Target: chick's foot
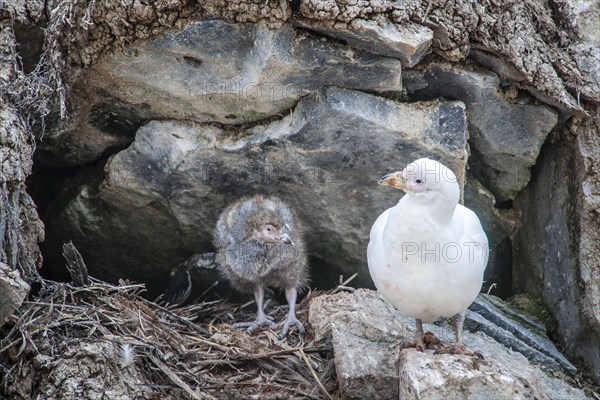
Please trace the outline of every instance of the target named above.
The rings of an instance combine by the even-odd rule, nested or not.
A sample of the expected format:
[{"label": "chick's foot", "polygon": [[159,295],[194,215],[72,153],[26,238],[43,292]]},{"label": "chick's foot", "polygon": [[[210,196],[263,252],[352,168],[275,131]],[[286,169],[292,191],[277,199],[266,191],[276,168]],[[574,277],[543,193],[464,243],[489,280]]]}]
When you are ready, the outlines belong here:
[{"label": "chick's foot", "polygon": [[266,326],[273,329],[277,326],[274,322],[273,317],[267,315],[263,315],[256,318],[256,320],[252,322],[240,322],[233,325],[234,328],[245,329],[248,334],[251,334],[258,330],[261,327]]},{"label": "chick's foot", "polygon": [[305,333],[305,329],[302,323],[297,319],[295,315],[288,315],[286,318],[280,325],[282,325],[282,328],[278,336],[278,339],[283,339],[287,334],[291,326],[296,326],[300,334],[304,334]]}]

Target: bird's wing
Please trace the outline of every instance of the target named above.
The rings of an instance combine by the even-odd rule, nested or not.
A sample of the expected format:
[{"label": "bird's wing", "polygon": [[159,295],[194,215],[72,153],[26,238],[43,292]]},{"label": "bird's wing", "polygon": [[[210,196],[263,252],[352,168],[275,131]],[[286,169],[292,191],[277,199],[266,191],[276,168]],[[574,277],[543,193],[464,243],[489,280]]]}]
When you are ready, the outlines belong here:
[{"label": "bird's wing", "polygon": [[467,252],[469,259],[477,269],[484,271],[487,265],[489,250],[489,243],[480,221],[476,214],[468,208],[458,204],[456,208],[454,216],[451,223],[454,229],[458,231],[456,236],[460,244]]},{"label": "bird's wing", "polygon": [[468,208],[458,204],[456,208],[454,217],[453,218],[453,223],[462,225],[462,239],[466,242],[472,242],[477,244],[477,246],[484,247],[488,247],[488,240],[480,221],[476,214]]},{"label": "bird's wing", "polygon": [[217,249],[225,249],[229,242],[229,236],[231,235],[232,227],[230,222],[231,218],[231,213],[233,209],[234,205],[232,203],[223,210],[216,224],[214,238],[214,244]]},{"label": "bird's wing", "polygon": [[392,208],[385,211],[377,218],[370,231],[370,239],[367,250],[367,258],[369,270],[373,279],[377,284],[380,274],[379,272],[382,265],[384,265],[386,261],[383,259],[387,256],[387,252],[383,245],[383,232]]}]

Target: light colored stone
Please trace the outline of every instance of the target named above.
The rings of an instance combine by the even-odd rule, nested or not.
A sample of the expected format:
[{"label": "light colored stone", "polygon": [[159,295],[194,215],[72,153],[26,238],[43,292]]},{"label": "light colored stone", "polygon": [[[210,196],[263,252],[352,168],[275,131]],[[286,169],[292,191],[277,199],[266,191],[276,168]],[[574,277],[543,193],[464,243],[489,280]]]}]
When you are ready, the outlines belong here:
[{"label": "light colored stone", "polygon": [[562,0],[557,2],[557,5],[563,9],[561,11],[566,12],[569,18],[569,22],[576,28],[581,38],[592,43],[597,47],[600,47],[600,3],[594,0]]},{"label": "light colored stone", "polygon": [[321,34],[345,41],[351,45],[369,52],[397,58],[402,62],[403,66],[411,67],[419,63],[419,62],[429,49],[433,38],[433,33],[429,28],[413,23],[408,23],[401,25],[388,20],[386,15],[378,14],[370,20],[360,19],[355,19],[348,23],[325,20],[315,20],[303,18],[295,19],[293,24],[303,28],[312,30]]},{"label": "light colored stone", "polygon": [[[171,267],[193,254],[210,249],[215,221],[225,205],[244,195],[263,193],[279,196],[294,208],[307,230],[307,246],[312,256],[333,266],[336,272],[349,276],[358,271],[357,284],[371,284],[364,262],[370,226],[380,213],[397,202],[403,193],[396,190],[387,190],[377,185],[378,178],[419,157],[426,156],[439,159],[455,171],[462,186],[466,159],[466,123],[463,103],[457,102],[398,103],[360,92],[334,88],[328,88],[301,101],[291,114],[278,121],[234,133],[217,127],[172,121],[155,121],[143,126],[130,147],[114,156],[106,165],[106,179],[97,190],[90,186],[81,187],[77,196],[66,204],[57,204],[54,208],[49,246],[59,247],[66,238],[72,239],[84,257],[91,273],[105,278],[121,276],[120,267],[127,264],[132,278],[162,283]],[[48,247],[48,254],[61,253]]]},{"label": "light colored stone", "polygon": [[[480,330],[474,333],[466,331],[462,340],[469,348],[482,352],[484,359],[462,355],[435,355],[431,349],[423,353],[410,349],[400,350],[398,344],[402,340],[411,340],[414,335],[414,320],[399,316],[396,310],[373,291],[360,288],[353,293],[317,296],[310,301],[308,320],[315,333],[315,339],[320,342],[332,344],[341,394],[344,399],[389,399],[393,398],[412,399],[444,399],[523,398],[554,399],[557,392],[566,398],[586,399],[585,394],[566,383],[543,372],[542,368],[529,362],[522,354],[510,350]],[[437,323],[433,325],[427,324],[423,327],[445,342],[453,341],[453,333],[448,323]],[[486,324],[495,325],[492,321],[487,320]]]},{"label": "light colored stone", "polygon": [[550,400],[552,393],[544,393],[533,368],[525,363],[508,358],[480,360],[476,357],[465,355],[437,355],[419,352],[413,349],[409,349],[401,352],[399,359],[399,399],[413,400],[458,400],[503,399],[524,399],[528,398]]},{"label": "light colored stone", "polygon": [[[579,69],[590,76],[587,86],[596,87],[600,87],[600,2],[593,0],[561,0],[556,3],[561,12],[565,14],[575,30],[579,36],[580,42],[573,46],[571,51]],[[576,88],[578,101],[580,101],[581,92],[586,90],[585,86]]]},{"label": "light colored stone", "polygon": [[9,266],[4,263],[0,262],[0,327],[4,324],[11,315],[19,308],[29,292],[30,287],[22,278],[19,271],[11,269]]}]

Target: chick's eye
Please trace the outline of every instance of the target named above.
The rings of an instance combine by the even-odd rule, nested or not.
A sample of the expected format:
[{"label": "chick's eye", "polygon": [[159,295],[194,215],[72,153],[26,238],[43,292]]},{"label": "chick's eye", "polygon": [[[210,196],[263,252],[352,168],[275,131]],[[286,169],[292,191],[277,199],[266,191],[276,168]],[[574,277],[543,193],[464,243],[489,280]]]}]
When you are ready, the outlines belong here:
[{"label": "chick's eye", "polygon": [[271,232],[272,230],[272,228],[267,226],[265,229],[267,232]]},{"label": "chick's eye", "polygon": [[421,179],[417,179],[414,181],[418,184],[421,184],[422,182],[422,180]]}]

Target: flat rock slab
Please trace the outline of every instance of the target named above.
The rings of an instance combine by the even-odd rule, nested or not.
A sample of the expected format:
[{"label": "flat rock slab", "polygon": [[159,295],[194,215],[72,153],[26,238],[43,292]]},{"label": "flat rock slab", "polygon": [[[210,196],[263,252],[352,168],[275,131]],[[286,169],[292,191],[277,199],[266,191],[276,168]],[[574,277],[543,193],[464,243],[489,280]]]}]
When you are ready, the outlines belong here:
[{"label": "flat rock slab", "polygon": [[[335,267],[330,276],[359,274],[357,282],[371,284],[364,262],[370,227],[379,214],[396,203],[403,192],[376,185],[382,174],[402,169],[407,163],[424,156],[438,159],[453,169],[463,185],[466,160],[466,125],[464,105],[459,102],[398,103],[360,92],[334,88],[329,88],[302,99],[294,111],[281,120],[240,131],[229,131],[213,126],[171,121],[153,121],[142,127],[130,147],[114,156],[105,166],[106,178],[99,188],[84,185],[74,198],[63,204],[55,204],[49,236],[57,249],[65,238],[71,238],[82,254],[92,274],[114,279],[125,274],[140,280],[164,280],[164,276],[173,266],[194,254],[211,249],[213,227],[225,205],[244,195],[263,193],[280,196],[296,210],[307,229],[307,246],[309,254]],[[107,257],[105,248],[115,249]],[[61,253],[50,249],[46,254]]]},{"label": "flat rock slab", "polygon": [[187,119],[200,122],[214,121],[226,124],[235,124],[263,119],[290,109],[301,97],[327,84],[356,89],[382,91],[401,87],[401,65],[397,60],[352,50],[340,44],[321,40],[301,32],[296,32],[288,25],[276,30],[270,29],[260,24],[243,25],[231,24],[220,21],[205,21],[192,24],[179,32],[167,33],[143,43],[134,45],[121,55],[116,55],[92,71],[101,78],[93,80],[97,88],[104,90],[110,95],[132,104],[147,106],[158,115],[175,119]]},{"label": "flat rock slab", "polygon": [[370,20],[357,18],[347,23],[338,21],[309,19],[305,18],[294,19],[294,25],[315,31],[321,34],[343,40],[357,48],[373,53],[396,58],[402,62],[403,66],[411,67],[419,63],[419,62],[429,49],[433,38],[433,32],[428,28],[421,25],[411,23],[399,24],[389,20],[382,14],[377,14]]},{"label": "flat rock slab", "polygon": [[[152,119],[175,119],[202,122],[215,122],[231,125],[261,120],[289,112],[301,98],[327,85],[373,92],[401,90],[401,62],[397,59],[354,49],[337,41],[315,37],[305,32],[297,31],[288,24],[274,30],[262,24],[232,24],[216,20],[193,23],[180,31],[164,33],[154,38],[133,43],[121,52],[115,52],[83,74],[73,94],[73,100],[78,106],[67,126],[59,126],[51,131],[42,146],[56,158],[47,157],[48,161],[75,164],[88,163],[130,139],[142,122]],[[62,147],[55,149],[54,136],[61,136]],[[72,149],[64,155],[65,140],[71,143]]]},{"label": "flat rock slab", "polygon": [[558,350],[552,341],[548,338],[545,327],[538,321],[524,314],[513,309],[500,299],[494,296],[480,294],[470,306],[466,313],[465,327],[472,331],[481,331],[505,346],[524,355],[531,362],[550,370],[562,371],[573,374],[577,371],[576,367],[562,354]]},{"label": "flat rock slab", "polygon": [[[484,359],[463,355],[437,355],[429,350],[423,353],[410,349],[399,350],[399,341],[413,339],[415,325],[414,320],[399,316],[395,308],[379,297],[375,291],[360,289],[352,293],[319,296],[311,300],[308,319],[317,340],[326,343],[330,342],[334,351],[336,370],[343,398],[350,399],[389,399],[393,398],[412,399],[432,399],[535,398],[542,399],[565,398],[586,398],[583,392],[558,379],[545,374],[539,366],[531,363],[521,354],[508,349],[483,332],[464,332],[463,341],[471,349],[479,350],[484,355]],[[433,325],[426,324],[424,329],[432,331],[441,341],[452,342],[453,334],[451,329],[446,323]],[[489,304],[488,299],[477,300]]]}]

